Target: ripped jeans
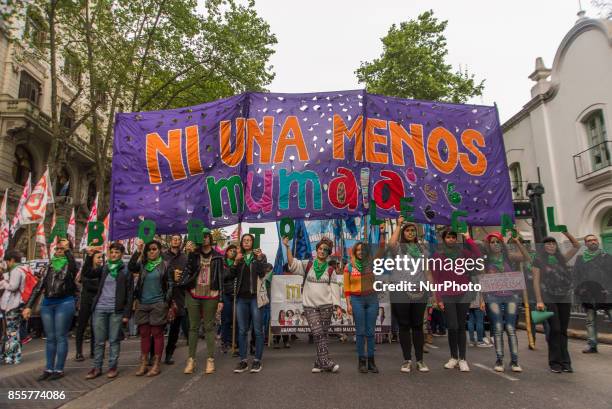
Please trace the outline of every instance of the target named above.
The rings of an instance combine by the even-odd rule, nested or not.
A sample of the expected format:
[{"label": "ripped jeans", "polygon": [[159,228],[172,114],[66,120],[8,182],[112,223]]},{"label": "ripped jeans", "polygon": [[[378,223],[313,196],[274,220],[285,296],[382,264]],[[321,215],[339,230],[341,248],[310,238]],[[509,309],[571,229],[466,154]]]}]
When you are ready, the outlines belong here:
[{"label": "ripped jeans", "polygon": [[490,317],[494,330],[494,340],[496,355],[498,360],[503,360],[504,354],[504,348],[503,333],[506,332],[508,339],[509,348],[512,362],[518,363],[518,341],[516,333],[516,324],[518,313],[518,299],[515,295],[510,297],[491,297],[488,301]]}]

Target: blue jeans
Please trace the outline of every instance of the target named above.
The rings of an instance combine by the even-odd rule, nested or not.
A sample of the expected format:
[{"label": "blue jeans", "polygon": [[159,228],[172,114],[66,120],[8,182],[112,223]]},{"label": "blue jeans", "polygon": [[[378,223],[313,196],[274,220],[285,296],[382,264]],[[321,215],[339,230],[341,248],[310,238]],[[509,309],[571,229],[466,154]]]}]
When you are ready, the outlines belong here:
[{"label": "blue jeans", "polygon": [[[597,317],[597,309],[589,308],[585,308],[586,312],[586,326],[588,345],[593,348],[596,348],[598,343],[597,338],[597,325],[596,321]],[[603,308],[601,310],[605,312],[610,320],[612,320],[612,308],[607,309]]]},{"label": "blue jeans", "polygon": [[266,342],[265,341],[268,337],[270,321],[271,313],[271,306],[272,305],[268,304],[267,305],[261,308],[262,316],[262,330],[264,339],[264,343]]},{"label": "blue jeans", "polygon": [[222,294],[223,307],[221,319],[221,331],[222,341],[224,345],[231,345],[232,341],[233,310],[233,296],[228,294]]},{"label": "blue jeans", "polygon": [[[469,318],[467,323],[468,331],[469,338],[472,343],[476,341],[483,342],[484,336],[484,312],[478,308],[470,308],[469,313]],[[476,333],[476,339],[474,336],[474,330]]]},{"label": "blue jeans", "polygon": [[93,320],[95,338],[94,361],[94,368],[102,369],[105,350],[105,344],[108,339],[110,345],[109,362],[109,368],[117,368],[120,351],[120,337],[123,315],[112,312],[94,311]]},{"label": "blue jeans", "polygon": [[238,340],[239,342],[239,352],[241,360],[246,360],[249,343],[247,339],[249,330],[251,327],[251,320],[252,322],[256,341],[255,344],[255,360],[261,360],[262,358],[264,345],[264,338],[262,328],[262,311],[257,307],[257,298],[244,298],[238,297],[236,303],[239,334]]},{"label": "blue jeans", "polygon": [[70,297],[67,301],[60,304],[50,305],[41,305],[41,309],[40,314],[46,336],[46,371],[63,372],[66,358],[68,353],[68,335],[75,313],[75,307],[74,298]]},{"label": "blue jeans", "polygon": [[[353,312],[353,316],[355,325],[357,351],[359,358],[370,357],[374,357],[375,344],[374,340],[376,321],[379,311],[379,304],[377,294],[369,294],[371,295],[359,296],[351,295],[350,300]],[[367,340],[367,356],[365,349],[366,338]]]},{"label": "blue jeans", "polygon": [[503,335],[504,329],[507,334],[510,353],[512,362],[518,362],[518,340],[516,334],[516,324],[518,312],[518,302],[516,297],[494,300],[488,302],[489,308],[490,316],[494,330],[494,341],[497,359],[503,361],[504,353]]}]

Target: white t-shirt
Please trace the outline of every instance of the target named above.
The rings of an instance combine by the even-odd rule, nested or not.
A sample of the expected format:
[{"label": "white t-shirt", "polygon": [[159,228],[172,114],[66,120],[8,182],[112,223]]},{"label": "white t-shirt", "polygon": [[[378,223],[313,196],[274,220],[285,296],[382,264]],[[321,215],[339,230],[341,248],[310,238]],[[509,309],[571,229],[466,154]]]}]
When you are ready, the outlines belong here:
[{"label": "white t-shirt", "polygon": [[[304,307],[318,307],[326,305],[339,306],[341,295],[335,272],[331,269],[332,273],[330,278],[329,273],[329,267],[317,281],[313,265],[308,272],[302,293],[303,303]],[[309,260],[298,260],[294,258],[292,262],[289,266],[289,271],[293,274],[304,276]]]}]

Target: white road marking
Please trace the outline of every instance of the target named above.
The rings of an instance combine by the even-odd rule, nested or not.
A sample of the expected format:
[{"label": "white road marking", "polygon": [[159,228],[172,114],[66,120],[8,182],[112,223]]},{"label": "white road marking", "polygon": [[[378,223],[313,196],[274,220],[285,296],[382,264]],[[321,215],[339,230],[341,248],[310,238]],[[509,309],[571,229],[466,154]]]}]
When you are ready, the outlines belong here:
[{"label": "white road marking", "polygon": [[508,375],[502,372],[498,372],[487,366],[479,363],[473,363],[473,365],[477,367],[488,371],[494,374],[502,377],[508,380],[513,381],[519,381],[519,378],[516,378]]}]

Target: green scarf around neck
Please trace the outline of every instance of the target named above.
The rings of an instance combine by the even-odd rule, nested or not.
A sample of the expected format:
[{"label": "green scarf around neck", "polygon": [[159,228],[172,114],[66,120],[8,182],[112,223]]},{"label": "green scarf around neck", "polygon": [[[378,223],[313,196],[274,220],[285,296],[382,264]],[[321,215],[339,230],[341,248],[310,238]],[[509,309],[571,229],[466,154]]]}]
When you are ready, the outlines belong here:
[{"label": "green scarf around neck", "polygon": [[148,260],[145,265],[145,267],[146,271],[151,272],[161,263],[162,259],[160,255],[157,259],[153,260]]},{"label": "green scarf around neck", "polygon": [[504,267],[505,269],[504,263],[504,259],[502,254],[500,254],[496,256],[489,256],[490,264],[495,266],[498,270],[500,272],[504,272]]},{"label": "green scarf around neck", "polygon": [[253,259],[253,254],[254,253],[250,252],[245,255],[244,256],[244,261],[247,266],[251,266],[250,265]]},{"label": "green scarf around neck", "polygon": [[602,249],[598,248],[597,250],[593,251],[591,251],[588,249],[585,250],[582,255],[584,263],[585,262],[590,262],[591,260],[604,253]]},{"label": "green scarf around neck", "polygon": [[119,259],[119,260],[112,261],[114,260],[109,260],[108,263],[109,274],[114,278],[116,278],[119,271],[123,264],[122,260]]},{"label": "green scarf around neck", "polygon": [[547,258],[547,264],[554,265],[558,264],[559,262],[556,256],[554,255],[548,255]]},{"label": "green scarf around neck", "polygon": [[453,246],[455,247],[451,247],[445,246],[444,252],[444,256],[447,258],[454,259],[458,258],[461,254],[461,251],[458,245]]},{"label": "green scarf around neck", "polygon": [[230,267],[234,265],[234,260],[229,258],[226,258],[225,261],[226,265]]},{"label": "green scarf around neck", "polygon": [[52,268],[56,271],[61,271],[68,262],[68,260],[66,256],[53,256],[51,260],[51,264]]},{"label": "green scarf around neck", "polygon": [[323,263],[319,263],[319,259],[315,259],[313,263],[313,269],[315,273],[317,280],[319,280],[328,267],[328,262],[326,261]]},{"label": "green scarf around neck", "polygon": [[406,246],[407,251],[413,259],[414,258],[419,258],[422,254],[422,253],[419,247],[416,243],[408,243]]},{"label": "green scarf around neck", "polygon": [[360,272],[364,271],[363,270],[363,262],[362,260],[355,257],[354,262],[354,267]]}]

